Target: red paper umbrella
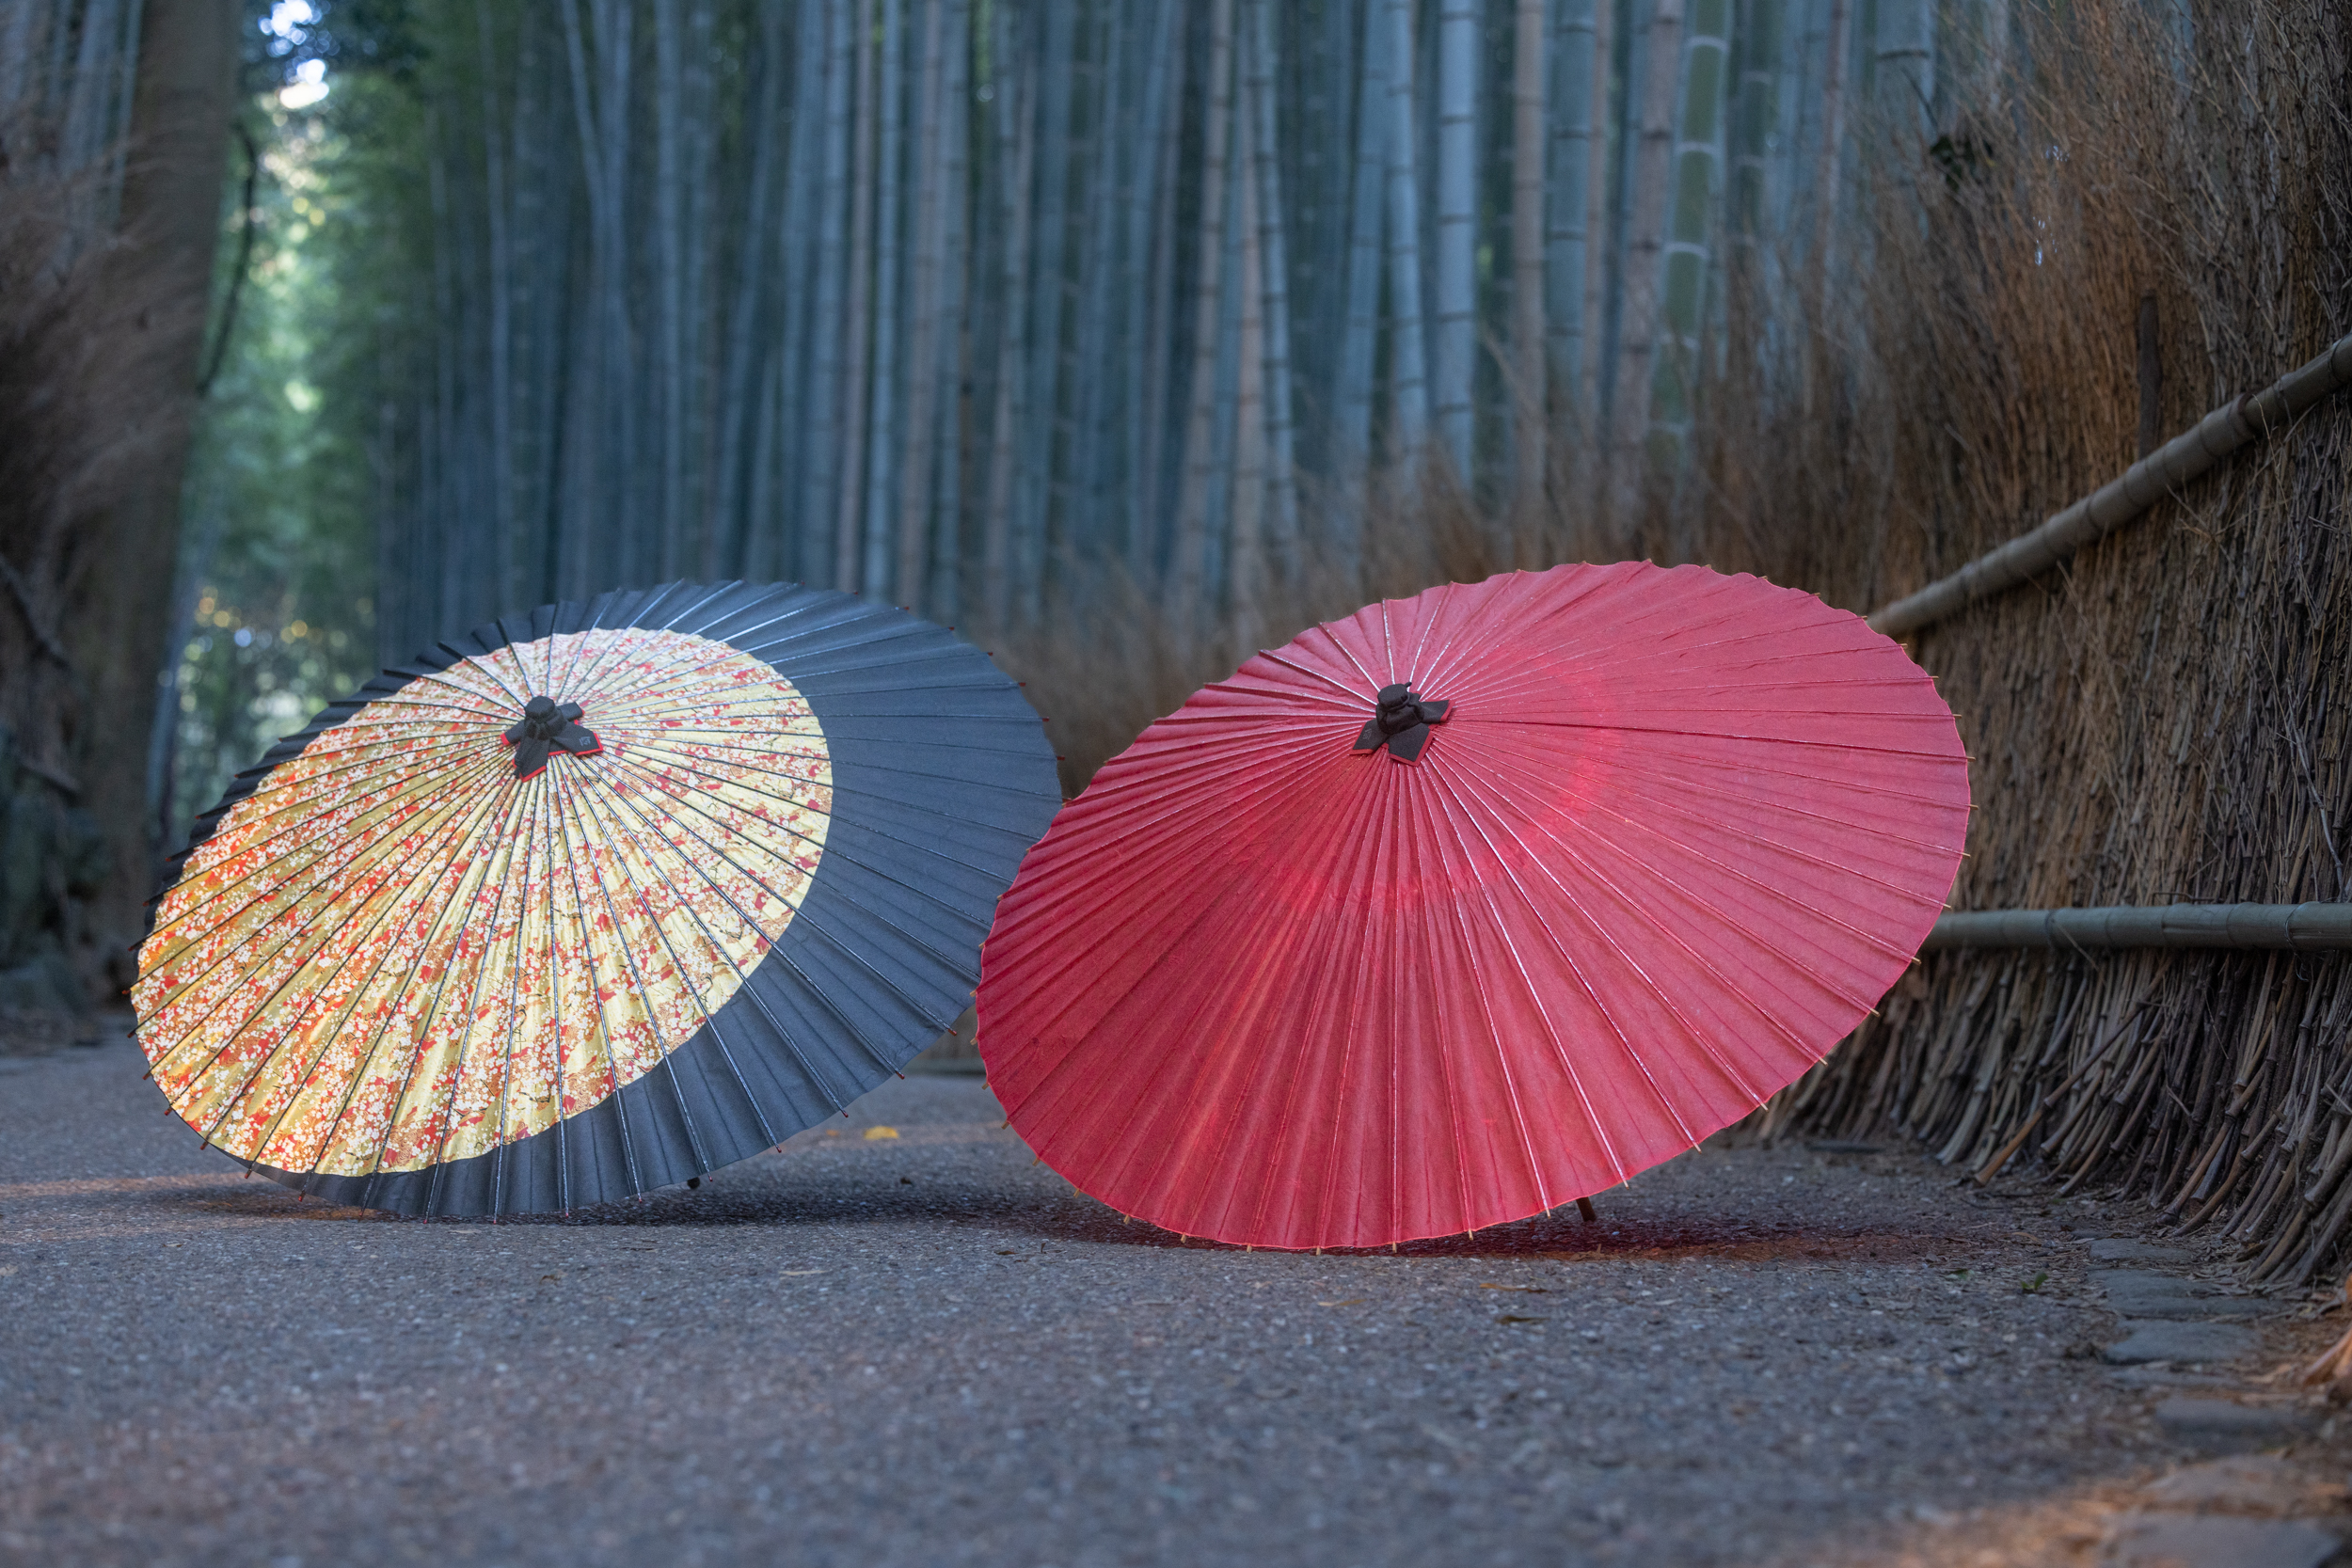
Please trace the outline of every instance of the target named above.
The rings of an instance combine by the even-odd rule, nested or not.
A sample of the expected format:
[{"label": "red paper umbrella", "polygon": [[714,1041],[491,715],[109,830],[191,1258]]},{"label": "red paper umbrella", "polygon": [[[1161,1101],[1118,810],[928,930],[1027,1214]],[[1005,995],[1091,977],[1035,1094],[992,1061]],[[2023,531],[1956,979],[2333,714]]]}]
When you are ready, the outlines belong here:
[{"label": "red paper umbrella", "polygon": [[1622,1181],[1747,1114],[1845,1037],[1907,967],[1953,884],[1969,809],[1965,760],[1950,712],[1902,649],[1851,614],[1751,577],[1628,563],[1509,575],[1374,606],[1254,658],[1151,728],[1101,771],[1025,859],[983,951],[978,1044],[1012,1124],[1051,1166],[1113,1207],[1186,1234],[1279,1247],[1372,1245],[1523,1219]]}]

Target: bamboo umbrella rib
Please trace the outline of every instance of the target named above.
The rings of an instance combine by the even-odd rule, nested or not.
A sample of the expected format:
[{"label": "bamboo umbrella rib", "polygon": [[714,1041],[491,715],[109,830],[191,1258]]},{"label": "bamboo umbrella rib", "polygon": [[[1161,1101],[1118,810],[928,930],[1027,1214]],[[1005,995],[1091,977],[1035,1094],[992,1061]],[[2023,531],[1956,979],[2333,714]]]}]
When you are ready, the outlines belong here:
[{"label": "bamboo umbrella rib", "polygon": [[[376,835],[342,845],[343,858],[330,862],[324,851],[294,872],[273,893],[255,895],[224,919],[215,919],[206,928],[208,932],[246,912],[262,899],[276,895],[295,879],[325,863],[333,871],[351,865],[400,830],[405,817],[390,816]],[[414,789],[378,798],[376,807],[403,802],[409,794],[430,791],[434,796],[469,787],[503,765],[503,757],[483,762],[451,778],[437,780],[428,774],[417,778]],[[225,884],[188,905],[180,914],[184,921],[251,881],[264,867],[293,856],[258,860],[254,871]],[[297,831],[299,825],[289,825],[248,847],[248,851],[258,854]],[[257,823],[280,815],[278,808],[251,817]]]},{"label": "bamboo umbrella rib", "polygon": [[[207,963],[204,968],[175,986],[169,1006],[187,994],[190,989],[230,959],[243,951],[246,945],[271,933],[272,924],[263,922]],[[277,947],[271,949],[255,968],[270,963],[307,935],[313,936],[312,954],[331,937],[331,927],[321,926],[288,933]],[[208,1020],[198,1020],[167,1045],[159,1041],[155,1058],[159,1062],[184,1043],[190,1031]],[[365,850],[382,845],[392,835],[389,830],[370,842],[353,856],[330,869],[329,874],[336,874],[358,859]],[[229,918],[232,921],[275,895],[259,895],[243,906]],[[425,851],[426,845],[413,843],[411,847],[394,865],[394,869]],[[485,798],[476,807],[477,812],[485,811],[503,799],[502,794],[493,794]],[[230,921],[219,921],[207,928],[207,936]],[[249,1015],[239,1024],[240,1028],[252,1022],[253,1015]],[[456,813],[453,810],[449,821],[456,821]],[[440,832],[447,832],[446,822]]]},{"label": "bamboo umbrella rib", "polygon": [[[840,847],[829,845],[825,848],[826,859],[837,858],[893,886],[900,888],[919,899],[936,906],[953,915],[960,913],[954,907],[927,890],[892,874],[869,861],[864,860]],[[684,829],[717,858],[732,867],[740,875],[781,901],[790,904],[791,900],[781,891],[771,886],[751,870],[727,855],[723,849],[711,840],[690,827]],[[892,927],[908,942],[951,970],[960,970],[965,967],[893,923],[887,921],[879,912],[866,909],[864,905],[849,899],[844,894],[845,901],[852,902],[853,906]],[[807,920],[811,927],[824,935],[836,945],[850,951],[847,946],[812,917],[796,912],[794,920]],[[715,822],[708,815],[681,795],[674,796],[682,808]],[[752,920],[747,913],[742,916],[755,929],[760,929],[757,922]],[[701,863],[696,862],[698,873],[702,872]],[[891,985],[885,978],[882,984]],[[616,798],[623,798],[615,791]],[[657,776],[653,782],[660,783]]]},{"label": "bamboo umbrella rib", "polygon": [[[449,1142],[453,1132],[456,1097],[463,1082],[464,1042],[470,1038],[479,1014],[482,985],[505,904],[511,879],[501,874],[498,879],[499,891],[490,917],[485,923],[460,1029],[457,1070],[450,1072],[447,1095],[440,1101],[437,1119],[439,1130],[428,1177],[425,1211],[430,1212],[442,1178]],[[513,825],[522,800],[522,790],[511,784],[502,786],[500,798],[511,802],[500,844],[502,866],[511,869],[516,850]]]},{"label": "bamboo umbrella rib", "polygon": [[[792,1037],[791,1034],[774,1015],[757,988],[749,986],[750,975],[724,946],[714,938],[690,902],[680,901],[714,950],[725,959],[738,975],[739,994],[749,994],[755,1006],[792,1055],[803,1074],[836,1113],[845,1110],[843,1102],[818,1074]],[[772,943],[782,933],[771,934],[747,911],[742,909],[722,884],[707,873],[700,861],[695,863],[697,872],[710,888],[746,926]],[[729,861],[730,864],[771,895],[783,900],[783,895],[736,863]],[[717,1022],[696,996],[697,1006],[712,1028],[714,1038],[718,1037]],[[740,1083],[742,1077],[722,1038],[721,1049]],[[695,838],[723,859],[724,854],[699,834],[693,834]],[[764,1132],[772,1132],[754,1101],[755,1114],[758,1116]],[[626,797],[616,790],[614,796],[626,803]],[[631,806],[632,816],[643,816]]]},{"label": "bamboo umbrella rib", "polygon": [[[501,1213],[515,1069],[514,1055],[516,1022],[523,1010],[526,964],[521,959],[532,906],[532,879],[540,857],[532,853],[534,847],[545,849],[539,832],[541,814],[532,814],[526,825],[526,836],[522,850],[523,869],[515,932],[516,961],[510,966],[509,992],[499,1087],[499,1128],[493,1148],[491,1214]],[[561,1087],[561,1063],[558,1059],[558,1093]],[[559,1116],[557,1125],[560,1131],[564,1119]]]},{"label": "bamboo umbrella rib", "polygon": [[576,815],[565,784],[558,778],[551,792],[557,802],[557,818],[563,833],[565,864],[573,889],[573,910],[579,928],[590,994],[596,999],[596,1037],[601,1045],[606,1066],[608,1087],[621,1138],[625,1168],[632,1195],[645,1191],[628,1125],[628,1105],[620,1091],[623,1087],[602,987],[597,981],[596,972],[596,945],[587,914],[588,903],[578,868],[585,838],[575,846],[571,830]]},{"label": "bamboo umbrella rib", "polygon": [[[1536,1149],[1516,1075],[1512,1073],[1505,1031],[1495,1014],[1486,974],[1479,968],[1476,942],[1461,899],[1442,901],[1451,914],[1466,964],[1473,977],[1484,1024],[1483,1038],[1493,1054],[1495,1069],[1499,1071],[1523,1163],[1544,1211],[1554,1207]],[[1440,809],[1430,815],[1451,833],[1454,852],[1465,862],[1470,860],[1467,826],[1493,854],[1497,847],[1441,772],[1433,775]],[[1558,1037],[1491,888],[1483,879],[1471,879],[1486,908],[1488,927],[1500,935],[1515,974],[1544,1019],[1547,1036]],[[1445,837],[1437,840],[1441,859],[1445,853]]]},{"label": "bamboo umbrella rib", "polygon": [[[664,1054],[660,1060],[698,1171],[714,1168],[696,1131],[691,1110],[677,1080],[675,1064],[670,1054]],[[591,879],[595,882],[616,935],[622,930],[622,918],[598,858],[592,856],[589,862]],[[628,943],[618,940],[612,944],[619,953],[634,991],[641,996],[650,993]],[[437,1151],[433,1169],[436,1183],[444,1168],[441,1153]],[[583,824],[587,821],[585,791],[582,792]],[[616,1080],[613,1092],[617,1098],[621,1085]]]},{"label": "bamboo umbrella rib", "polygon": [[2242,396],[2210,412],[2199,424],[2129,467],[2122,477],[2049,518],[2042,526],[1975,560],[1949,576],[1873,612],[1867,620],[1872,628],[1892,637],[1905,637],[1947,617],[1969,605],[2024,582],[2139,516],[2242,448],[2285,432],[2306,411],[2352,382],[2352,335],[2346,335],[2326,352],[2259,393]]},{"label": "bamboo umbrella rib", "polygon": [[[438,1000],[452,966],[445,964],[426,1016],[420,1028],[401,1086],[389,1102],[384,1130],[369,1170],[371,1175],[380,1167],[383,1151],[397,1122],[397,1112],[403,1103],[437,1009]],[[358,1055],[341,1104],[323,1135],[321,1148],[331,1148],[341,1125],[365,1079],[365,1067],[373,1060],[396,1014],[388,1007],[367,1049]],[[448,890],[435,911],[422,944],[427,951],[437,949],[437,939],[452,911],[458,907],[460,890],[466,885],[469,867],[460,863],[450,867],[454,874],[446,883]],[[486,797],[476,811],[485,810],[495,797]]]},{"label": "bamboo umbrella rib", "polygon": [[[1723,1059],[1708,1037],[1677,1003],[1670,990],[1661,986],[1627,954],[1577,900],[1573,892],[1503,814],[1504,794],[1497,790],[1485,803],[1488,819],[1508,835],[1530,865],[1534,865],[1565,900],[1572,911],[1595,928],[1643,981],[1659,1004],[1679,1023],[1692,1040],[1724,1075],[1755,1102],[1762,1099],[1733,1066]],[[1801,1051],[1804,1041],[1784,1021],[1735,986],[1712,963],[1651,911],[1647,900],[1637,900],[1542,823],[1530,823],[1599,885],[1641,912],[1642,918],[1707,973],[1724,993],[1736,995]],[[1564,960],[1572,962],[1570,949],[1537,905],[1517,871],[1505,860],[1502,872]],[[1449,782],[1466,785],[1493,784],[1466,771]],[[1721,915],[1711,905],[1693,899],[1693,903],[1712,913]]]},{"label": "bamboo umbrella rib", "polygon": [[[648,884],[630,878],[631,895],[651,925],[673,968],[719,1048],[720,1054],[760,1127],[765,1145],[771,1146],[779,1141],[742,1073],[708,1004],[690,976],[684,960],[646,897],[647,886],[660,887],[695,925],[711,952],[723,958],[737,974],[739,986],[746,976],[727,948],[710,930],[688,898],[658,876]],[[723,898],[749,928],[766,938],[765,929],[728,896],[702,862],[689,857],[698,875]],[[639,849],[641,858],[650,866],[657,861],[635,828],[623,824],[621,835]],[[603,791],[643,824],[643,818],[622,792],[597,780],[591,788]],[[592,792],[582,790],[583,800]]]},{"label": "bamboo umbrella rib", "polygon": [[[247,1095],[279,1052],[295,1035],[297,1027],[309,1020],[321,1001],[332,993],[335,980],[357,954],[366,949],[368,937],[399,912],[396,903],[387,903],[369,923],[360,940],[349,945],[325,984],[313,986],[299,1009],[285,1021],[271,1047],[255,1059],[237,1090],[224,1099],[220,1112],[201,1133],[208,1144],[221,1125]],[[319,934],[306,956],[235,1029],[224,1033],[222,1044],[192,1078],[200,1077],[279,994],[308,969],[310,958],[326,947],[336,934],[336,922],[320,922],[314,928]],[[253,1148],[257,1156],[265,1150],[294,1100],[292,1096]],[[307,1077],[335,1042],[331,1033],[320,1042],[318,1053],[301,1076]],[[403,864],[423,856],[434,845],[418,845],[404,859]],[[344,1008],[345,1017],[366,987],[363,981]],[[381,968],[387,955],[379,953],[369,979]],[[502,798],[495,795],[485,801],[485,806]],[[446,835],[449,827],[445,823],[439,833]],[[291,941],[276,951],[282,953]]]}]

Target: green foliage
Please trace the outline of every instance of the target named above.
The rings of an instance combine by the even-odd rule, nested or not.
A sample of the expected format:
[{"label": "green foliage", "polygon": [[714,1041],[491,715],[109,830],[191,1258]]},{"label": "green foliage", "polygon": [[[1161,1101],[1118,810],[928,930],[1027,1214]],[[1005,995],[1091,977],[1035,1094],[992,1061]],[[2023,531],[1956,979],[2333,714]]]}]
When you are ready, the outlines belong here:
[{"label": "green foliage", "polygon": [[[375,661],[373,413],[380,398],[378,323],[397,295],[405,204],[397,193],[398,149],[415,121],[408,95],[389,76],[342,76],[319,112],[289,112],[265,95],[248,113],[261,157],[249,264],[190,471],[182,568],[185,633],[177,678],[177,733],[165,765],[171,842],[183,842],[189,820],[217,799],[230,777],[372,673]],[[233,264],[248,216],[232,205],[224,221],[224,261]]]}]

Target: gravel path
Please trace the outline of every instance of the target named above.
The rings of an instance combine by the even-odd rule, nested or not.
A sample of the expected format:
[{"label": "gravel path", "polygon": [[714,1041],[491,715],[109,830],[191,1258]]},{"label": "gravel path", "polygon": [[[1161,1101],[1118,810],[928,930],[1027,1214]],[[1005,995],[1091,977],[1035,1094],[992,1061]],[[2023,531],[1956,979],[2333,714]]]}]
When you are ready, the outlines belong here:
[{"label": "gravel path", "polygon": [[[83,1564],[1967,1564],[2134,1561],[2145,1506],[2248,1516],[2328,1514],[2346,1455],[2326,1413],[2246,1381],[2335,1328],[2256,1320],[2257,1350],[2233,1369],[2113,1368],[2098,1354],[2123,1336],[2092,1282],[2090,1239],[2126,1233],[2146,1212],[2052,1197],[2021,1180],[1980,1195],[1915,1155],[1843,1148],[1697,1152],[1600,1198],[1597,1226],[1565,1215],[1372,1257],[1243,1253],[1126,1224],[1033,1163],[976,1078],[893,1082],[838,1122],[704,1183],[566,1221],[425,1224],[310,1205],[199,1148],[119,1044],[0,1061],[0,1562]],[[2248,1446],[2286,1450],[2260,1481],[2297,1500],[2254,1508],[2243,1476],[2220,1503],[2167,1504],[2145,1489],[2187,1459]],[[2158,1405],[2190,1396],[2279,1407],[2253,1438],[2158,1418]]]}]

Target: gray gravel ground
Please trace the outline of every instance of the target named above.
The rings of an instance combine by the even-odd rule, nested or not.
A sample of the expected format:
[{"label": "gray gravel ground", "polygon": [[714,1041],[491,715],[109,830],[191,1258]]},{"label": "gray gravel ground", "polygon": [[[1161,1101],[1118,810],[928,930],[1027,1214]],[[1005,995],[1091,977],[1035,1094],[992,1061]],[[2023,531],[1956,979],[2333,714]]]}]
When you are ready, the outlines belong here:
[{"label": "gray gravel ground", "polygon": [[[425,1224],[310,1205],[199,1148],[119,1044],[0,1062],[0,1561],[67,1564],[1013,1564],[1947,1563],[2138,1560],[2095,1522],[2196,1448],[2153,1413],[2193,1372],[2104,1366],[2097,1350],[2120,1335],[2090,1284],[2088,1238],[2123,1234],[2146,1212],[2066,1200],[2020,1180],[1980,1195],[1915,1155],[1796,1148],[1697,1152],[1600,1198],[1597,1226],[1565,1214],[1391,1255],[1296,1256],[1216,1248],[1121,1221],[1033,1162],[976,1078],[893,1082],[839,1122],[688,1190],[563,1221]],[[2344,1476],[2333,1423],[2315,1415],[2297,1454]],[[2331,1328],[2272,1324],[2258,1371]]]}]

